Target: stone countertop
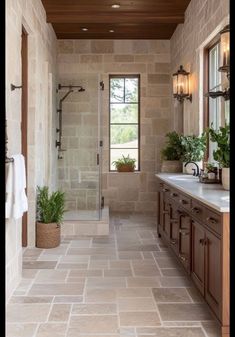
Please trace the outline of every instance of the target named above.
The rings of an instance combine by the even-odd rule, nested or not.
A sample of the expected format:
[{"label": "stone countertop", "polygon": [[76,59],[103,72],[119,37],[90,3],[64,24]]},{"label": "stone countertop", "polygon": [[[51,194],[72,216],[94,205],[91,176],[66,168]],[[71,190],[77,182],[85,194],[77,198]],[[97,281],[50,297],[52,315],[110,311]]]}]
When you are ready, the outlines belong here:
[{"label": "stone countertop", "polygon": [[220,212],[230,212],[230,196],[229,191],[223,189],[222,185],[218,184],[210,184],[200,183],[198,178],[191,175],[179,173],[159,173],[154,175],[167,183],[196,199],[197,199],[206,205]]}]

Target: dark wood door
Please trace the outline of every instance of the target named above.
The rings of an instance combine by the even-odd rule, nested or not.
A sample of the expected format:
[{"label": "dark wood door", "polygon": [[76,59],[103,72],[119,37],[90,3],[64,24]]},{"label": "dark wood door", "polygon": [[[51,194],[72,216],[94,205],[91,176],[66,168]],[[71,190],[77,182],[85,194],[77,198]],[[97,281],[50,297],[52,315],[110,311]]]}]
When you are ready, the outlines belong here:
[{"label": "dark wood door", "polygon": [[203,295],[204,297],[205,269],[205,241],[206,243],[205,231],[203,227],[197,222],[193,220],[192,221],[192,259],[191,276],[199,290]]},{"label": "dark wood door", "polygon": [[171,219],[171,202],[170,204],[169,200],[164,198],[164,203],[163,220],[163,235],[168,244],[170,240],[170,233],[171,225],[170,221]]},{"label": "dark wood door", "polygon": [[179,250],[179,257],[184,267],[186,268],[187,272],[190,272],[191,262],[191,251],[190,247],[191,237],[191,218],[188,214],[181,210],[179,210],[179,244],[178,242]]},{"label": "dark wood door", "polygon": [[205,260],[205,296],[206,300],[210,306],[217,316],[221,319],[221,277],[222,279],[221,270],[221,240],[216,236],[210,232],[206,230],[206,242],[205,249],[206,251],[205,255],[206,259]]},{"label": "dark wood door", "polygon": [[[22,153],[25,159],[26,173],[26,182],[27,180],[27,124],[28,102],[28,46],[27,33],[23,26],[22,28],[22,46],[21,50],[22,62],[22,100],[21,105],[22,103],[21,111],[22,109],[21,116],[21,135],[22,149]],[[23,215],[22,220],[22,246],[25,247],[27,246],[27,213],[26,211]],[[26,188],[26,192],[27,194],[27,190]]]},{"label": "dark wood door", "polygon": [[172,248],[177,255],[178,255],[178,245],[179,227],[179,221],[178,206],[174,203],[172,203],[171,211],[170,228],[170,243]]}]

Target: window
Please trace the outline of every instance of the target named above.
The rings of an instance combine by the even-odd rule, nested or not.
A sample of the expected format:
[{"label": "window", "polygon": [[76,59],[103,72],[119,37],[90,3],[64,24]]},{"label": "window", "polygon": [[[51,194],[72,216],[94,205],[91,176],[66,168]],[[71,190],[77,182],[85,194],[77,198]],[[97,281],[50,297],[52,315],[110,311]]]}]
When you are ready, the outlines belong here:
[{"label": "window", "polygon": [[[226,75],[218,71],[219,67],[220,47],[220,42],[218,41],[215,43],[206,50],[206,63],[208,71],[207,70],[206,78],[205,92],[223,90],[222,85],[226,79]],[[217,129],[226,122],[229,123],[229,101],[225,101],[223,97],[213,98],[209,97],[206,102],[205,109],[205,127],[210,127],[213,122],[213,128]],[[213,156],[213,152],[216,148],[216,143],[209,141],[207,151],[206,160],[210,162],[214,162]]]},{"label": "window", "polygon": [[110,133],[110,148],[109,165],[110,171],[115,171],[115,167],[112,163],[123,156],[129,156],[136,159],[136,170],[140,170],[139,146],[140,140],[140,75],[110,75],[109,82],[109,96],[110,124],[109,126],[110,130],[109,135]]}]

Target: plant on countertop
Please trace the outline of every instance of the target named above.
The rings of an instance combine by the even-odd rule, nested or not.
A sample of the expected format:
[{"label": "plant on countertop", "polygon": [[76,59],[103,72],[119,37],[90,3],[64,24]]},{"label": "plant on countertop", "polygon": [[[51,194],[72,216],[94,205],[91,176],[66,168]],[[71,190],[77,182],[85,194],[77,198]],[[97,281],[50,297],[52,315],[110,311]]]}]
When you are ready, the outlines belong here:
[{"label": "plant on countertop", "polygon": [[181,136],[175,131],[165,134],[167,135],[165,136],[169,138],[168,139],[166,147],[162,149],[161,154],[163,160],[180,160],[183,153],[183,148],[181,142]]},{"label": "plant on countertop", "polygon": [[49,188],[46,186],[41,187],[37,186],[37,220],[40,222],[47,224],[51,223],[55,223],[59,224],[62,222],[64,213],[65,211],[65,193],[60,191],[56,191],[51,193],[51,195],[49,195]]},{"label": "plant on countertop", "polygon": [[230,166],[230,128],[229,124],[225,124],[225,126],[224,127],[220,126],[218,131],[213,128],[213,124],[211,124],[211,128],[207,128],[207,134],[209,134],[210,138],[211,141],[217,143],[217,149],[213,151],[213,155],[214,159],[215,160],[219,163],[222,168],[229,168]]},{"label": "plant on countertop", "polygon": [[190,162],[188,161],[198,162],[202,160],[203,159],[206,148],[206,134],[204,131],[201,136],[191,135],[185,136],[181,136],[181,144],[183,148],[183,153],[181,158],[183,162]]},{"label": "plant on countertop", "polygon": [[217,172],[217,168],[216,163],[211,163],[207,162],[206,164],[205,162],[205,166],[207,173],[215,173]]},{"label": "plant on countertop", "polygon": [[118,172],[125,170],[134,171],[135,167],[135,165],[136,159],[132,158],[129,157],[129,153],[127,157],[126,158],[123,154],[122,156],[123,157],[116,160],[111,163],[114,164]]}]

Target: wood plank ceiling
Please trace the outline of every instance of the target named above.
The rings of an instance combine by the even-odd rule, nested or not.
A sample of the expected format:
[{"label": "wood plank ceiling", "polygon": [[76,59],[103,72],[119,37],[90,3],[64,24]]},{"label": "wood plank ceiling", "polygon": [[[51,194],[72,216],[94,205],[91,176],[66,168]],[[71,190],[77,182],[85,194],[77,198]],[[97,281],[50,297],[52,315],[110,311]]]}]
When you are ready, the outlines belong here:
[{"label": "wood plank ceiling", "polygon": [[[190,1],[191,0],[42,0],[47,16],[47,22],[52,24],[58,39],[170,39],[178,24],[184,22],[184,13]],[[114,9],[112,5],[118,5]]]}]

